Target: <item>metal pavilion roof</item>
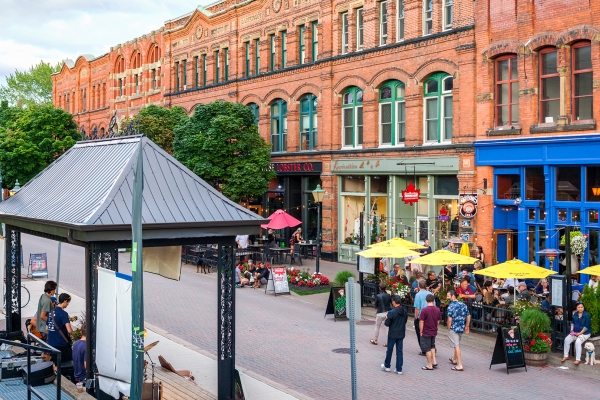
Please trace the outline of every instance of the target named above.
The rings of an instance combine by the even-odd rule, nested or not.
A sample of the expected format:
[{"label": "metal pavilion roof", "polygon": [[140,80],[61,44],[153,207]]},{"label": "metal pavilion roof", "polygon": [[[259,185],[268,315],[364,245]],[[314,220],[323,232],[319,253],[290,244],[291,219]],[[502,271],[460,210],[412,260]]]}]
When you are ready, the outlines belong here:
[{"label": "metal pavilion roof", "polygon": [[137,144],[142,140],[144,161],[143,222],[144,238],[166,238],[220,236],[255,233],[266,220],[237,204],[229,200],[144,136],[131,136],[104,140],[79,142],[29,182],[16,194],[0,204],[0,221],[15,226],[33,231],[66,237],[71,234],[74,239],[85,241],[128,240],[131,236],[131,215],[133,176],[133,167],[137,153]]}]

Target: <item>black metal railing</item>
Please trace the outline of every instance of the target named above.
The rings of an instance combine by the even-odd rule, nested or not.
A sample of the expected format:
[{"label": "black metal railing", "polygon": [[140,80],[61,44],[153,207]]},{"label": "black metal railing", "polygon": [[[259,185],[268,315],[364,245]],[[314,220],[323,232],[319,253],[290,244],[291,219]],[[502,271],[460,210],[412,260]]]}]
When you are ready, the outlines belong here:
[{"label": "black metal railing", "polygon": [[[38,390],[31,386],[29,379],[31,375],[31,355],[32,351],[37,351],[44,350],[44,352],[50,353],[56,356],[57,373],[56,380],[56,400],[61,400],[61,396],[62,392],[61,387],[61,352],[30,333],[27,337],[27,344],[21,342],[17,342],[4,339],[0,339],[0,344],[5,344],[24,348],[27,352],[27,376],[25,382],[27,386],[27,399],[30,400],[32,393],[41,400],[48,400],[48,398],[42,395]],[[37,343],[39,345],[31,345],[32,341]]]}]

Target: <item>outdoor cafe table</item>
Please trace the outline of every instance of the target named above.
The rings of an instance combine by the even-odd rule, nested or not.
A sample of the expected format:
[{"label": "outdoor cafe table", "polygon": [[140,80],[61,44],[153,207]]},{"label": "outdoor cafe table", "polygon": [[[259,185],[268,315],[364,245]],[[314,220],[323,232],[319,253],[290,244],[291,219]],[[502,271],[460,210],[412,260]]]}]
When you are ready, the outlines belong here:
[{"label": "outdoor cafe table", "polygon": [[[303,254],[305,259],[308,258],[308,253],[310,248],[317,245],[315,244],[317,243],[302,242],[297,244],[302,247],[301,248],[301,254]],[[311,253],[311,257],[312,259],[312,255]]]},{"label": "outdoor cafe table", "polygon": [[278,253],[279,264],[282,264],[282,257],[286,252],[289,253],[291,249],[292,248],[286,247],[275,247],[270,250]]}]

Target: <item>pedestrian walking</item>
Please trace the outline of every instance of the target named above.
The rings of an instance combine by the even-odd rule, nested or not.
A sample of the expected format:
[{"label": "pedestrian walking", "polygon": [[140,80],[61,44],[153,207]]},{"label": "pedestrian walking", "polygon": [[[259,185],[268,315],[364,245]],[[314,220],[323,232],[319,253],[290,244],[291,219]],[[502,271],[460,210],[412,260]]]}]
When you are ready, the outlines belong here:
[{"label": "pedestrian walking", "polygon": [[420,341],[421,345],[421,351],[425,353],[427,358],[427,366],[421,368],[424,370],[432,370],[437,366],[435,340],[438,332],[438,325],[441,320],[441,313],[439,309],[435,304],[435,296],[431,294],[426,296],[427,306],[421,310],[419,318],[419,328],[421,337]]},{"label": "pedestrian walking", "polygon": [[447,311],[447,317],[448,337],[454,349],[454,353],[452,358],[450,358],[450,362],[454,365],[451,369],[454,371],[462,371],[464,370],[461,357],[460,346],[460,341],[463,333],[469,334],[469,326],[471,317],[467,307],[463,302],[457,300],[456,293],[453,289],[447,292],[447,299],[451,301]]},{"label": "pedestrian walking", "polygon": [[388,328],[388,341],[385,361],[381,366],[382,371],[390,372],[391,364],[391,359],[394,347],[396,347],[396,368],[394,372],[401,375],[402,374],[403,360],[403,340],[405,336],[405,332],[407,319],[407,311],[402,307],[400,295],[391,296],[392,308],[387,314],[385,324]]},{"label": "pedestrian walking", "polygon": [[[379,293],[376,297],[375,304],[377,311],[375,325],[375,333],[374,338],[369,341],[374,345],[378,345],[378,338],[380,330],[382,323],[386,320],[387,316],[387,312],[391,310],[391,296],[387,293],[386,286],[385,282],[379,282]],[[386,347],[387,343],[382,346]]]},{"label": "pedestrian walking", "polygon": [[[415,330],[419,345],[421,347],[421,341],[419,325],[419,321],[420,311],[427,306],[426,296],[432,293],[426,289],[426,282],[424,279],[420,279],[418,285],[418,291],[415,296],[413,305],[415,310],[414,325]],[[425,354],[422,350],[419,355],[425,356]]]}]

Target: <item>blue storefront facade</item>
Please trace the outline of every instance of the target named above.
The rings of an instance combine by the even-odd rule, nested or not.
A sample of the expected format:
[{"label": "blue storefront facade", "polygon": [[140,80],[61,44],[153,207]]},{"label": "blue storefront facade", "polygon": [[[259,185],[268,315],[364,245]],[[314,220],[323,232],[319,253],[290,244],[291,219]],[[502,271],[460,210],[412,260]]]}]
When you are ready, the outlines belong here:
[{"label": "blue storefront facade", "polygon": [[[585,135],[475,141],[475,163],[478,168],[493,167],[493,221],[492,244],[494,261],[499,262],[516,257],[527,262],[535,261],[540,265],[563,271],[558,259],[550,266],[548,260],[535,252],[547,248],[561,248],[561,238],[564,234],[564,227],[570,226],[588,236],[588,246],[583,256],[578,260],[580,268],[598,264],[598,243],[600,227],[598,214],[600,210],[600,134]],[[581,282],[587,282],[589,277],[582,273]]]}]

